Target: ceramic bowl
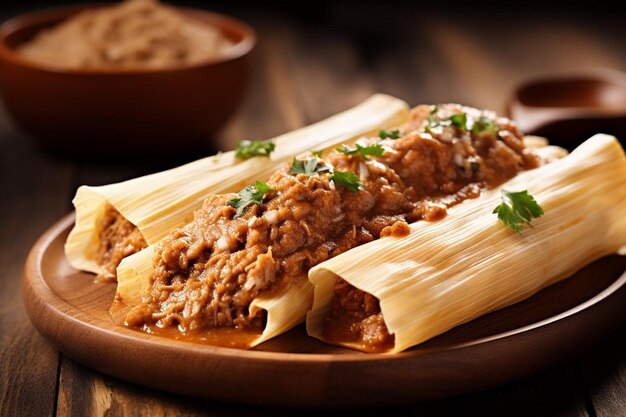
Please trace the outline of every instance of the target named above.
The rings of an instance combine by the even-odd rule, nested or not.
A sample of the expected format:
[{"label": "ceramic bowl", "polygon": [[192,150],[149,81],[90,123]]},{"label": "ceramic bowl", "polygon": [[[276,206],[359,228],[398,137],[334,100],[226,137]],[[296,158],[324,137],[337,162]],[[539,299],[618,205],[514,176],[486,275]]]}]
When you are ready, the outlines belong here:
[{"label": "ceramic bowl", "polygon": [[102,7],[102,5],[82,6],[63,7],[30,13],[5,22],[0,28],[0,90],[7,109],[22,128],[40,141],[45,147],[74,153],[95,152],[119,154],[153,152],[170,153],[210,145],[212,135],[227,121],[241,103],[246,89],[249,67],[249,56],[255,44],[255,32],[241,21],[220,14],[193,9],[179,8],[188,18],[208,23],[216,27],[235,44],[215,59],[192,65],[158,69],[63,69],[28,60],[16,52],[15,47],[33,37],[38,31],[55,25],[87,8]]},{"label": "ceramic bowl", "polygon": [[515,91],[508,105],[508,115],[517,122],[521,130],[528,134],[533,134],[547,137],[554,144],[559,145],[571,150],[596,133],[605,133],[615,135],[624,146],[626,142],[626,74],[610,70],[597,70],[584,72],[549,75],[532,79],[522,83]]}]

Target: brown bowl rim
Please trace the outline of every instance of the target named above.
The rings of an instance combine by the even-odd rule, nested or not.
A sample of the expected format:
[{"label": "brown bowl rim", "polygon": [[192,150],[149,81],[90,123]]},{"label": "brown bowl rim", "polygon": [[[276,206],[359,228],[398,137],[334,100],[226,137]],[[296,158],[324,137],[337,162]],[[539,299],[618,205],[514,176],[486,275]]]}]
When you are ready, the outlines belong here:
[{"label": "brown bowl rim", "polygon": [[204,67],[208,67],[238,59],[250,53],[256,44],[257,37],[253,28],[246,23],[236,18],[221,13],[194,8],[167,5],[185,14],[188,18],[200,17],[205,18],[219,28],[228,27],[241,34],[242,40],[215,57],[210,58],[193,64],[176,65],[160,68],[100,68],[78,69],[43,63],[23,57],[5,42],[7,36],[23,28],[35,25],[39,25],[67,17],[85,10],[116,5],[116,3],[105,2],[87,4],[58,6],[40,9],[13,17],[3,22],[0,26],[0,58],[19,66],[28,67],[41,71],[60,74],[77,75],[104,75],[113,76],[172,73],[191,70]]},{"label": "brown bowl rim", "polygon": [[540,106],[523,102],[520,98],[521,91],[538,84],[573,81],[583,79],[593,80],[620,85],[626,88],[626,73],[618,70],[606,68],[589,68],[591,69],[551,72],[539,74],[525,79],[514,86],[513,91],[508,101],[507,108],[508,114],[513,107],[524,108],[530,111],[549,111],[577,115],[588,115],[592,117],[620,116],[626,113],[626,106],[619,106],[600,108],[592,106],[576,107],[577,108],[558,106]]}]

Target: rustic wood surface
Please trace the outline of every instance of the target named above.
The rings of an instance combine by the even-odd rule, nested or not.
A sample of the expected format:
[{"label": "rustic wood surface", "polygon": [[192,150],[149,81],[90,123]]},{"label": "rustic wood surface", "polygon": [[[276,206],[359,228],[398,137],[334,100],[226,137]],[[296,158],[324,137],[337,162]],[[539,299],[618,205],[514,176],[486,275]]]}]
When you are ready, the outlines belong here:
[{"label": "rustic wood surface", "polygon": [[[590,264],[568,279],[551,286],[526,300],[471,321],[397,355],[366,354],[327,344],[307,336],[303,324],[248,351],[203,346],[152,336],[116,325],[110,320],[109,309],[115,293],[116,283],[95,280],[93,274],[76,271],[68,264],[63,247],[73,222],[73,215],[67,215],[44,233],[31,252],[25,266],[23,290],[25,307],[35,327],[67,357],[95,370],[140,385],[191,396],[242,403],[281,406],[337,407],[407,405],[476,392],[524,377],[574,357],[618,329],[626,317],[617,320],[626,304],[626,258],[618,256],[607,257]],[[272,381],[267,384],[258,384],[259,380]]]},{"label": "rustic wood surface", "polygon": [[[575,13],[566,17],[557,12],[514,15],[497,9],[471,11],[461,16],[434,11],[426,15],[399,7],[376,8],[370,3],[358,10],[337,4],[312,13],[288,14],[256,8],[230,11],[253,24],[260,36],[252,85],[243,108],[216,139],[216,149],[230,149],[238,138],[265,138],[314,121],[356,104],[374,92],[386,92],[405,99],[412,104],[454,101],[501,111],[513,86],[525,77],[551,71],[604,67],[626,71],[626,34],[622,16],[615,14]],[[4,112],[0,113],[0,283],[0,416],[153,416],[318,415],[319,411],[271,409],[190,399],[136,386],[92,371],[59,354],[31,326],[21,302],[20,289],[22,268],[27,252],[38,236],[53,222],[72,209],[69,203],[78,184],[104,184],[175,165],[201,155],[187,155],[164,161],[78,161],[43,153],[32,140],[21,133]],[[436,416],[466,414],[525,416],[626,416],[626,327],[614,335],[579,357],[529,378],[469,396],[387,410],[363,410],[362,415]],[[344,415],[345,411],[323,413]],[[14,11],[1,13],[7,18]]]}]

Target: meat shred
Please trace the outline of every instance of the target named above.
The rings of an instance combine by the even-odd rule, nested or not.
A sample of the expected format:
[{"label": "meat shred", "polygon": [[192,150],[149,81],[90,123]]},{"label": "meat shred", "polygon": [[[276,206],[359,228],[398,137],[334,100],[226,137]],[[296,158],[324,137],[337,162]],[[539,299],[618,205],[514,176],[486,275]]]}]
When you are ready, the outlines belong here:
[{"label": "meat shred", "polygon": [[147,246],[146,242],[138,228],[125,218],[111,205],[107,204],[104,209],[104,212],[98,223],[97,230],[99,230],[99,245],[96,254],[96,262],[102,267],[102,271],[99,275],[100,278],[115,279],[116,275],[116,269],[122,259],[139,251]]}]

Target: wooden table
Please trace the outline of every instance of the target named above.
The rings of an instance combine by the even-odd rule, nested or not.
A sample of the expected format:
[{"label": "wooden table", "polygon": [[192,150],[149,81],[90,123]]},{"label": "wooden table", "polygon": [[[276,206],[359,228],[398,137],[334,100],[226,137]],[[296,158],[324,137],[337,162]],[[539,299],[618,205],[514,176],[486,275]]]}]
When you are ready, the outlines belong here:
[{"label": "wooden table", "polygon": [[[260,38],[250,93],[240,112],[215,140],[219,149],[232,148],[238,138],[265,138],[308,124],[354,105],[375,92],[391,93],[413,104],[454,101],[501,111],[513,86],[527,76],[548,71],[602,67],[626,70],[626,32],[622,19],[609,13],[589,20],[583,13],[559,18],[557,13],[511,15],[493,8],[487,14],[471,9],[461,19],[441,10],[421,14],[398,3],[388,6],[376,8],[371,4],[358,9],[328,4],[310,13],[269,13],[262,6],[247,10],[230,10],[254,24]],[[70,202],[78,184],[100,184],[113,182],[175,165],[204,155],[184,156],[166,161],[150,162],[147,157],[135,162],[73,160],[43,153],[31,139],[16,129],[6,112],[0,112],[0,310],[0,416],[150,416],[319,415],[316,411],[271,409],[184,398],[130,384],[87,369],[53,349],[32,327],[23,308],[20,293],[21,272],[27,251],[41,233],[58,218],[72,209]],[[443,401],[387,410],[363,410],[362,415],[437,416],[467,414],[522,416],[626,416],[626,326],[621,331],[583,355],[531,377],[483,392]]]}]

